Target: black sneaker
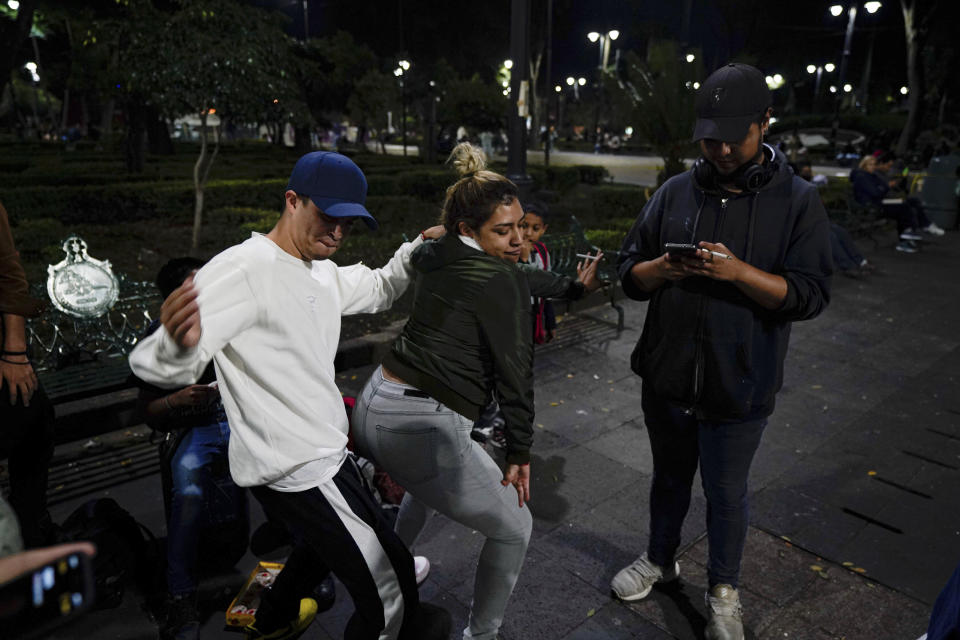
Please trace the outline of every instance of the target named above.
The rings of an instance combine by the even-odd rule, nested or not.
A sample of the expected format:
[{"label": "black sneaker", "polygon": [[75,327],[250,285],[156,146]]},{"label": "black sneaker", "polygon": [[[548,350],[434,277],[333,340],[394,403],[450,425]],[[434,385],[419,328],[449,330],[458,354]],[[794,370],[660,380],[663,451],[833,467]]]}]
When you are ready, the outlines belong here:
[{"label": "black sneaker", "polygon": [[481,426],[477,423],[475,423],[471,431],[470,438],[483,445],[491,436],[493,432],[493,425]]},{"label": "black sneaker", "polygon": [[197,592],[175,596],[168,596],[164,606],[163,618],[160,627],[160,640],[199,640],[199,632],[200,624],[197,606]]},{"label": "black sneaker", "polygon": [[312,596],[316,600],[317,610],[317,614],[331,609],[335,603],[336,597],[336,590],[334,581],[332,575],[329,575],[321,581],[314,590]]},{"label": "black sneaker", "polygon": [[499,449],[506,449],[506,439],[504,427],[494,427],[489,440],[492,446]]}]

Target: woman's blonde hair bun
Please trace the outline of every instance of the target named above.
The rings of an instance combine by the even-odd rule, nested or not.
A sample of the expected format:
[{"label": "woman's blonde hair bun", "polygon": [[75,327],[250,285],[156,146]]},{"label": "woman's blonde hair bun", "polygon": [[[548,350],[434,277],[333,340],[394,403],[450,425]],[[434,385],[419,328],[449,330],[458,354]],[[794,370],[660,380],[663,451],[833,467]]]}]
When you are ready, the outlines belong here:
[{"label": "woman's blonde hair bun", "polygon": [[475,174],[486,169],[487,165],[487,157],[483,150],[467,142],[462,142],[455,146],[446,162],[452,164],[459,176],[463,177]]}]

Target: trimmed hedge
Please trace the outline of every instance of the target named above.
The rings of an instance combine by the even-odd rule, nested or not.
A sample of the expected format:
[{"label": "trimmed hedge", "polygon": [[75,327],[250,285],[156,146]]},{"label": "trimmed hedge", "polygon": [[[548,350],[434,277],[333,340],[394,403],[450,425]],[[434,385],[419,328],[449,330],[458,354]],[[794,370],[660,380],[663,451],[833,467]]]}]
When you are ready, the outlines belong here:
[{"label": "trimmed hedge", "polygon": [[[27,218],[54,218],[67,225],[83,223],[90,224],[108,224],[162,217],[174,224],[184,224],[192,221],[195,196],[192,181],[175,182],[154,182],[88,186],[34,186],[3,190],[2,199],[14,225]],[[205,190],[205,210],[221,207],[261,207],[275,203],[279,209],[287,180],[268,180],[230,180],[210,181]]]},{"label": "trimmed hedge", "polygon": [[606,226],[606,221],[612,219],[625,219],[634,220],[640,213],[647,200],[645,188],[637,186],[615,185],[598,186],[591,190],[591,196],[594,219]]},{"label": "trimmed hedge", "polygon": [[605,167],[594,165],[576,165],[575,167],[579,173],[579,182],[586,184],[595,185],[599,184],[608,178],[610,174]]},{"label": "trimmed hedge", "polygon": [[605,251],[617,251],[621,248],[626,233],[625,231],[610,229],[589,229],[584,232],[585,237],[593,245],[599,247]]}]

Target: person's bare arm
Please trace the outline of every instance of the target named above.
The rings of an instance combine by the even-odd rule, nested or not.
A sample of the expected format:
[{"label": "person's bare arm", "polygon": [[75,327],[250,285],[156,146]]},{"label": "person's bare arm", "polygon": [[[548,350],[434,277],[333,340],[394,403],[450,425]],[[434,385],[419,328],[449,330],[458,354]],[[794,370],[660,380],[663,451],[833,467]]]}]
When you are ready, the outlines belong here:
[{"label": "person's bare arm", "polygon": [[[698,245],[707,251],[700,251],[697,257],[682,258],[681,263],[688,275],[698,275],[721,281],[727,281],[733,284],[749,298],[765,309],[775,310],[782,306],[787,296],[787,281],[781,276],[766,272],[738,259],[732,252],[721,243],[702,242]],[[729,256],[729,258],[719,258],[710,251]]]},{"label": "person's bare arm", "polygon": [[654,259],[635,263],[630,270],[630,275],[636,286],[647,293],[651,293],[669,281],[674,281],[682,279],[690,275],[679,259],[671,259],[670,254],[664,254]]},{"label": "person's bare arm", "polygon": [[38,385],[37,377],[26,354],[26,322],[23,316],[14,314],[4,313],[2,317],[3,323],[3,338],[2,355],[0,355],[0,379],[6,385],[11,404],[15,404],[19,401],[23,402],[24,406],[29,406],[30,401]]}]

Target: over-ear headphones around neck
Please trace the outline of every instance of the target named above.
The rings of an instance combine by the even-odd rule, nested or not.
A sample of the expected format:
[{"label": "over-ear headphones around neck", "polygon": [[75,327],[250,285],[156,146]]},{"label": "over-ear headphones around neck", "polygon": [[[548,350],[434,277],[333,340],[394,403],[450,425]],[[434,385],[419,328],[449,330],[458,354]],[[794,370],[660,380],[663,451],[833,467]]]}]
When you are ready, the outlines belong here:
[{"label": "over-ear headphones around neck", "polygon": [[[734,173],[724,177],[724,183],[729,184],[743,191],[752,193],[758,191],[770,182],[779,169],[779,164],[774,150],[764,142],[762,148],[763,153],[767,155],[766,162],[758,163],[751,161],[740,166]],[[698,186],[703,189],[713,191],[722,189],[717,181],[720,176],[714,165],[702,156],[696,160],[693,169],[693,176]]]}]

